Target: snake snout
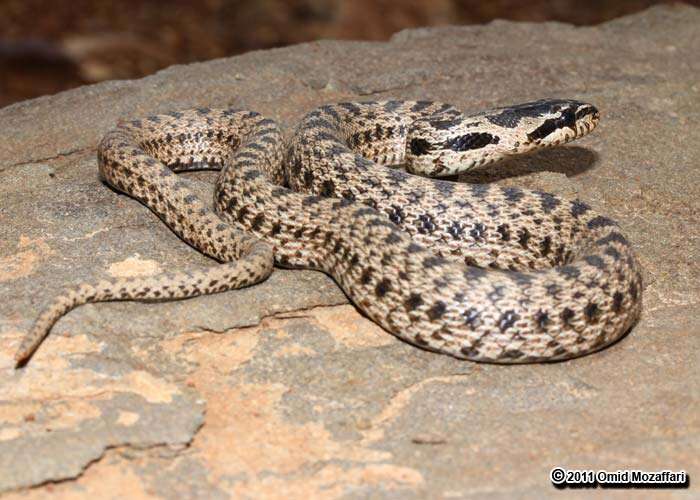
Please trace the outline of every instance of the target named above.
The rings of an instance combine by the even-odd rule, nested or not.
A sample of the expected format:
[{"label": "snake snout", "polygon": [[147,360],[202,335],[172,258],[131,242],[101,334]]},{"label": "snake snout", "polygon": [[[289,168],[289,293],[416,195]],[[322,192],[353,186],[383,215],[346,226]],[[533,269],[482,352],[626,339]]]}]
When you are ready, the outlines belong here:
[{"label": "snake snout", "polygon": [[552,101],[546,110],[534,119],[533,128],[527,133],[525,143],[535,149],[541,147],[553,146],[565,143],[588,134],[597,126],[600,116],[596,107],[588,103],[571,100],[564,101]]},{"label": "snake snout", "polygon": [[580,137],[592,131],[597,126],[600,119],[600,114],[597,108],[591,104],[585,103],[578,103],[578,105],[574,115],[576,124],[575,129],[576,133],[575,137]]}]

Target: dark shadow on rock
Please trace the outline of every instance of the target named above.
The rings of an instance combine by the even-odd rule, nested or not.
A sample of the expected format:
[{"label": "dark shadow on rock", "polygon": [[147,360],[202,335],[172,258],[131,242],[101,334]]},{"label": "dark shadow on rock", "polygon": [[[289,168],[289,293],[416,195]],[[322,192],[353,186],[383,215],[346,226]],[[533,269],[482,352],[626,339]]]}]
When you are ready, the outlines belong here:
[{"label": "dark shadow on rock", "polygon": [[575,177],[591,169],[598,160],[599,155],[593,150],[577,146],[569,146],[543,150],[519,157],[515,157],[495,164],[483,166],[462,174],[458,178],[458,182],[473,183],[490,183],[508,178],[524,176],[542,172],[550,172],[561,173],[569,177]]}]

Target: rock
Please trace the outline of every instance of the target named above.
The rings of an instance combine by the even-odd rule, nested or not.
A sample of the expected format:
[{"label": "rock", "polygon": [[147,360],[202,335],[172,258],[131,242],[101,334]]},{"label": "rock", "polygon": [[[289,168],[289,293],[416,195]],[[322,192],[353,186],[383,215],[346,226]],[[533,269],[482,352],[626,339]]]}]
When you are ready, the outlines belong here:
[{"label": "rock", "polygon": [[[385,43],[324,41],[168,69],[142,80],[109,82],[17,104],[0,110],[0,297],[0,491],[26,490],[29,497],[52,492],[75,496],[260,497],[336,496],[465,497],[557,494],[547,476],[553,466],[588,469],[686,470],[692,476],[700,472],[699,434],[700,272],[699,221],[700,103],[700,10],[680,5],[661,7],[595,27],[497,22],[479,26],[404,31]],[[118,119],[195,106],[237,106],[256,110],[290,127],[311,108],[330,101],[391,98],[432,98],[474,110],[550,96],[578,98],[596,103],[604,116],[597,131],[576,145],[539,153],[463,179],[529,186],[581,198],[618,220],[638,251],[645,273],[645,306],[642,320],[625,339],[604,351],[567,363],[507,367],[469,363],[426,352],[402,343],[357,313],[330,278],[312,271],[277,270],[264,284],[249,289],[173,303],[115,303],[83,306],[62,319],[27,368],[14,372],[11,356],[40,309],[66,285],[97,276],[139,275],[212,264],[179,240],[146,208],[98,182],[94,150],[99,139]],[[205,193],[207,175],[190,176]]]}]

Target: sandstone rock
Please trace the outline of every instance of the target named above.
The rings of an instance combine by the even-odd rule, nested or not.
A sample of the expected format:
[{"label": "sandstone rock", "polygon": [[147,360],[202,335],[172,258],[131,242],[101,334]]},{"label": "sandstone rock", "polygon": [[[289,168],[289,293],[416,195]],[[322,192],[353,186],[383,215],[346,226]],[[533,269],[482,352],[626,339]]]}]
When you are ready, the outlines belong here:
[{"label": "sandstone rock", "polygon": [[[684,469],[696,477],[700,470],[699,406],[700,298],[700,185],[696,180],[700,155],[700,10],[680,6],[658,8],[596,27],[498,22],[480,26],[403,31],[386,43],[324,41],[168,69],[142,80],[108,82],[0,109],[0,389],[0,492],[31,488],[23,498],[52,492],[70,496],[191,496],[464,497],[555,496],[547,474],[553,466],[598,469]],[[314,106],[343,99],[432,98],[472,110],[550,96],[581,98],[597,104],[604,115],[597,132],[573,146],[542,152],[463,179],[529,186],[581,198],[618,220],[639,252],[646,281],[644,317],[627,338],[600,353],[566,363],[507,367],[473,364],[425,352],[398,341],[357,313],[330,279],[316,272],[278,270],[261,286],[187,301],[155,304],[119,303],[83,306],[62,319],[26,369],[14,372],[10,356],[42,306],[65,285],[96,276],[145,274],[211,263],[179,240],[142,205],[105,187],[96,177],[96,142],[118,119],[195,106],[237,106],[257,110],[289,127]],[[207,175],[191,176],[203,193]]]}]

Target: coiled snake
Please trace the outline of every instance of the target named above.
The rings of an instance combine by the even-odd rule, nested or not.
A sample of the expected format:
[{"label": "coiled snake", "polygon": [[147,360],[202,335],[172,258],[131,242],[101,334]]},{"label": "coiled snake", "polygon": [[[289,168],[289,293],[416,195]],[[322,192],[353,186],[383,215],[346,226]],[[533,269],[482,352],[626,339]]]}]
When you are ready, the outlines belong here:
[{"label": "coiled snake", "polygon": [[[569,359],[597,350],[620,338],[640,316],[642,287],[640,268],[632,249],[613,221],[594,212],[588,205],[542,192],[507,187],[449,182],[410,174],[444,176],[541,147],[559,144],[587,134],[599,121],[598,111],[590,104],[568,100],[545,100],[464,116],[449,105],[420,101],[394,101],[327,105],[306,115],[286,145],[276,123],[252,111],[196,109],[119,123],[98,145],[100,175],[113,187],[143,202],[188,244],[223,263],[209,268],[145,278],[109,279],[68,289],[41,314],[16,353],[17,366],[25,363],[59,317],[82,303],[117,300],[164,300],[218,292],[259,283],[273,271],[273,259],[279,266],[320,270],[332,276],[356,306],[387,331],[417,346],[469,360],[508,363]],[[213,167],[222,169],[215,185],[213,212],[173,172]],[[377,165],[405,164],[407,171]]]}]

